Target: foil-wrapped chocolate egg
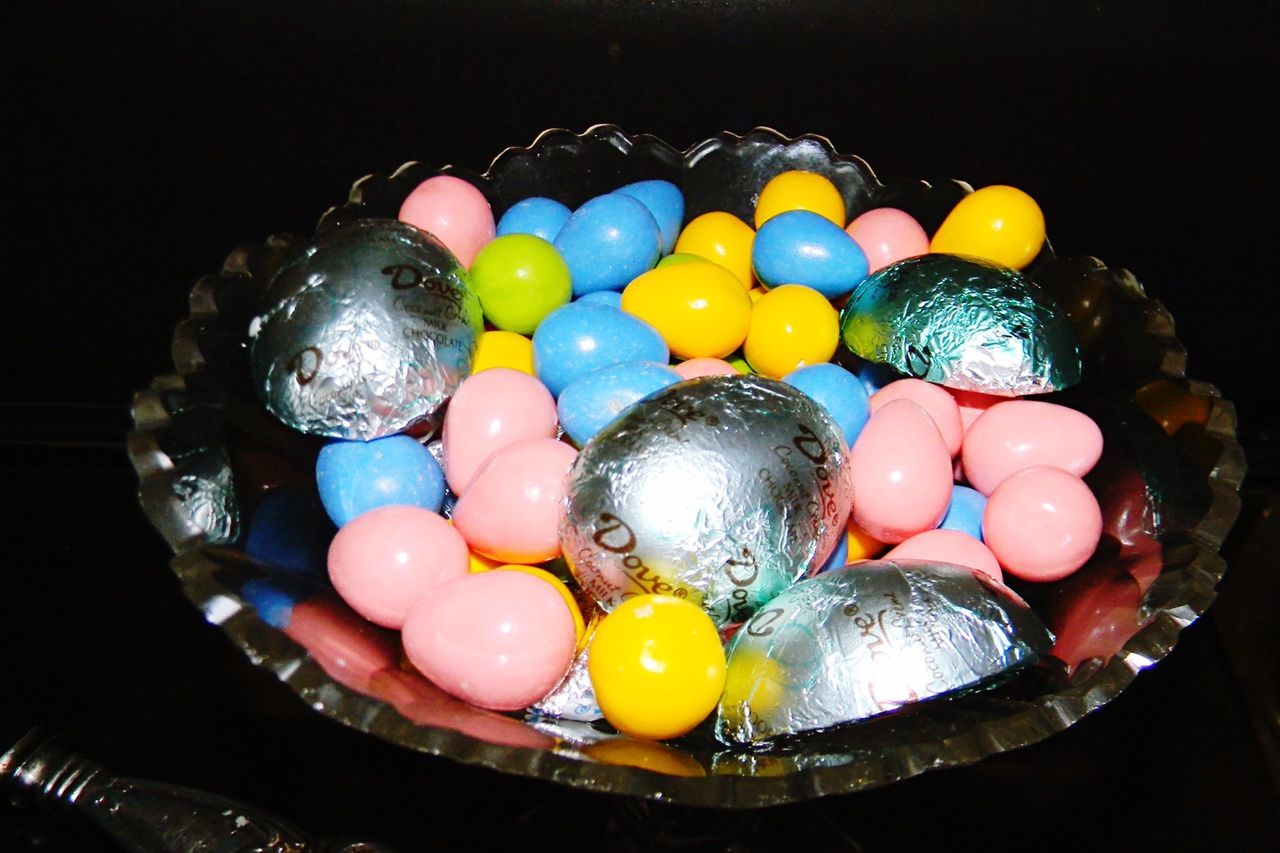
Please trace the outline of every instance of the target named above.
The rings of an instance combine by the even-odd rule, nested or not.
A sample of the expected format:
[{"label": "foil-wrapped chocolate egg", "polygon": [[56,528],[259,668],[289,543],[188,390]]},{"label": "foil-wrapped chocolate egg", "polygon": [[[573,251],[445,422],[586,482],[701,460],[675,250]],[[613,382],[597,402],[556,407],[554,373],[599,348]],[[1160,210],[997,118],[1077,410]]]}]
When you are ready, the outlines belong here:
[{"label": "foil-wrapped chocolate egg", "polygon": [[566,512],[561,525],[562,550],[580,584],[608,611],[635,594],[672,594],[699,603],[718,625],[742,621],[801,577],[820,566],[844,530],[852,499],[845,441],[832,418],[802,392],[780,381],[742,375],[703,377],[667,387],[633,405],[586,444],[570,472]]},{"label": "foil-wrapped chocolate egg", "polygon": [[841,337],[846,346],[858,356],[954,389],[1007,396],[1019,396],[1060,390],[1080,382],[1082,367],[1080,351],[1068,314],[1048,293],[1016,271],[974,258],[942,254],[929,254],[901,261],[872,274],[852,295],[841,315]]},{"label": "foil-wrapped chocolate egg", "polygon": [[867,719],[917,701],[977,687],[1002,674],[1034,662],[1052,648],[1053,637],[1021,598],[981,572],[935,561],[881,559],[850,566],[800,582],[755,614],[736,634],[729,651],[726,685],[717,716],[717,735],[728,743],[759,743],[780,736]]},{"label": "foil-wrapped chocolate egg", "polygon": [[306,433],[345,439],[367,440],[396,433],[433,418],[467,375],[483,323],[479,300],[467,285],[463,268],[438,240],[415,227],[391,220],[360,220],[322,236],[277,272],[263,300],[267,308],[251,325],[253,374],[265,406],[284,423]]}]

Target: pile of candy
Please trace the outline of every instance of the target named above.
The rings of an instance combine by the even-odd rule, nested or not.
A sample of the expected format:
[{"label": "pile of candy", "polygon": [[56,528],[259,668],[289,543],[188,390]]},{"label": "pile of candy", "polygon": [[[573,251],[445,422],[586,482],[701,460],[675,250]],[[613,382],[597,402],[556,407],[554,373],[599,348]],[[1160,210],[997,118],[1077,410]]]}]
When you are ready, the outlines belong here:
[{"label": "pile of candy", "polygon": [[328,579],[352,609],[378,625],[401,631],[407,661],[441,689],[481,707],[587,721],[604,718],[622,732],[647,738],[675,738],[710,720],[723,740],[740,744],[860,720],[928,697],[972,689],[1046,654],[1053,639],[1002,577],[1053,582],[1080,568],[1095,551],[1103,525],[1097,501],[1082,480],[1102,454],[1102,433],[1087,416],[1061,405],[1025,399],[1079,381],[1080,353],[1063,309],[1021,273],[1044,246],[1044,219],[1033,199],[1013,187],[986,187],[961,200],[933,237],[901,209],[870,209],[848,222],[841,191],[822,175],[784,171],[761,188],[753,227],[725,211],[685,220],[682,191],[668,181],[643,181],[592,199],[573,211],[551,198],[525,198],[496,221],[482,192],[458,177],[431,177],[407,196],[397,220],[363,220],[325,234],[278,271],[252,329],[255,379],[267,408],[291,427],[330,438],[315,467],[320,498],[337,531],[327,552]]}]

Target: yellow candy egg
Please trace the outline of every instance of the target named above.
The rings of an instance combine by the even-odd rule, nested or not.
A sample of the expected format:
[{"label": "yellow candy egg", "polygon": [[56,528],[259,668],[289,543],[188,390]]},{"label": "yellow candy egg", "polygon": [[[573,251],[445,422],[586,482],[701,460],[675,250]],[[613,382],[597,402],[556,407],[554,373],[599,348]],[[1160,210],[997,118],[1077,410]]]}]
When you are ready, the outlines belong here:
[{"label": "yellow candy egg", "polygon": [[654,269],[634,279],[622,292],[621,309],[645,321],[660,333],[673,355],[681,359],[712,357],[720,358],[735,351],[746,337],[751,315],[751,301],[733,274],[715,263],[700,260]]},{"label": "yellow candy egg", "polygon": [[473,359],[471,373],[474,374],[489,368],[504,367],[515,369],[534,376],[533,359],[533,347],[531,339],[513,332],[497,330],[483,332],[479,340]]},{"label": "yellow candy egg", "polygon": [[713,211],[698,216],[686,225],[676,242],[675,252],[696,255],[724,267],[734,274],[745,291],[752,286],[753,278],[751,255],[755,232],[751,227],[730,213],[719,211]]},{"label": "yellow candy egg", "polygon": [[860,560],[874,559],[886,550],[888,546],[871,536],[851,519],[847,526],[848,555],[847,559],[849,563]]},{"label": "yellow candy egg", "polygon": [[569,609],[573,620],[576,640],[580,643],[585,633],[585,622],[579,606],[573,594],[563,582],[546,570],[531,566],[519,564],[504,564],[493,566],[493,571],[516,571],[536,577],[552,585],[562,597]]},{"label": "yellow candy egg", "polygon": [[948,215],[932,239],[930,252],[974,256],[1016,269],[1023,269],[1038,255],[1045,241],[1045,221],[1039,206],[1027,193],[1010,186],[995,185],[980,189],[962,199]]},{"label": "yellow candy egg", "polygon": [[815,290],[801,285],[788,284],[772,289],[753,305],[748,333],[743,347],[745,358],[756,373],[777,379],[804,365],[827,362],[834,355],[839,333],[837,312],[828,300]]},{"label": "yellow candy egg", "polygon": [[791,210],[806,210],[824,217],[843,229],[846,224],[845,203],[839,191],[830,180],[819,174],[801,171],[789,171],[777,175],[767,183],[760,193],[755,211],[754,222],[757,229],[774,216]]},{"label": "yellow candy egg", "polygon": [[500,561],[493,560],[478,554],[473,551],[469,551],[469,572],[474,573],[482,572],[494,569],[501,565]]},{"label": "yellow candy egg", "polygon": [[620,731],[638,737],[658,739],[675,738],[693,729],[717,707],[725,683],[726,660],[715,625],[702,609],[684,599],[662,595],[640,595],[623,602],[600,622],[588,648],[588,672],[598,703],[608,722]]}]

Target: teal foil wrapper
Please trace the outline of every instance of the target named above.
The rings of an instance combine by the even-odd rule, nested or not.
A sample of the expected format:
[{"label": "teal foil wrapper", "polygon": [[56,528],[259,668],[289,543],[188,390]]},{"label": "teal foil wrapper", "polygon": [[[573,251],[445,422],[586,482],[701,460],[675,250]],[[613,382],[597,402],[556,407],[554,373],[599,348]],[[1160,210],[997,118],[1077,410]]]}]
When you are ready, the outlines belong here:
[{"label": "teal foil wrapper", "polygon": [[978,687],[1016,669],[1034,663],[1051,649],[1054,638],[1018,595],[976,571],[949,564],[915,560],[879,560],[857,564],[798,583],[755,614],[736,635],[729,651],[726,685],[717,716],[716,734],[727,743],[760,743],[782,736],[868,719],[915,702]]},{"label": "teal foil wrapper", "polygon": [[1067,313],[1040,287],[1016,271],[977,259],[943,254],[929,254],[898,262],[871,275],[853,294],[841,315],[841,339],[852,352],[865,359],[886,364],[906,374],[955,389],[1005,396],[1023,396],[1057,391],[1079,383],[1082,371],[1080,349]]}]

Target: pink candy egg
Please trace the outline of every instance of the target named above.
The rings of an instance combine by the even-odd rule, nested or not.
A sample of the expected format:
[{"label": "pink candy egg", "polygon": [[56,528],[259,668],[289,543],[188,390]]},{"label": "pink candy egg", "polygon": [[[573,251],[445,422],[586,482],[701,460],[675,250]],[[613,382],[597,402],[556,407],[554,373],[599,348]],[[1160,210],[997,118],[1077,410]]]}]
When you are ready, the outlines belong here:
[{"label": "pink candy egg", "polygon": [[976,392],[947,389],[956,402],[958,407],[964,432],[966,433],[977,418],[993,405],[1003,402],[1009,402],[1011,398]]},{"label": "pink candy egg", "polygon": [[973,487],[985,495],[990,495],[1008,475],[1028,467],[1042,465],[1055,466],[1081,478],[1088,473],[1100,458],[1103,447],[1102,432],[1087,415],[1064,406],[1029,400],[1013,400],[993,405],[976,420],[965,436],[962,450],[965,475]]},{"label": "pink candy egg", "polygon": [[890,382],[870,397],[871,412],[875,413],[891,400],[906,399],[916,403],[927,411],[941,434],[950,456],[954,457],[960,451],[963,435],[963,428],[959,410],[955,400],[945,388],[916,378],[909,378]]},{"label": "pink candy egg", "polygon": [[1057,467],[1038,466],[1020,470],[1003,481],[989,497],[983,516],[983,539],[1006,572],[1023,580],[1045,582],[1058,580],[1071,574],[1087,562],[1094,552],[1101,537],[1102,517],[1098,502],[1086,484],[1080,478]]},{"label": "pink candy egg", "polygon": [[495,710],[518,710],[535,703],[559,683],[572,661],[576,647],[575,626],[568,607],[555,587],[540,579],[522,572],[492,572],[475,574],[446,585],[418,602],[405,620],[402,637],[406,652],[413,665],[440,688],[470,703]]},{"label": "pink candy egg", "polygon": [[545,386],[534,376],[509,368],[490,368],[467,378],[454,394],[445,416],[442,432],[445,475],[450,488],[456,495],[463,493],[482,464],[495,452],[516,442],[532,438],[554,438],[557,430],[557,413],[555,400]]},{"label": "pink candy egg", "polygon": [[878,208],[866,212],[857,217],[847,226],[846,231],[865,252],[871,273],[904,259],[929,253],[929,237],[917,221],[904,211],[894,208]]},{"label": "pink candy egg", "polygon": [[708,376],[729,375],[735,375],[740,372],[725,360],[707,357],[686,360],[672,367],[684,380]]},{"label": "pink candy egg", "polygon": [[519,441],[493,453],[477,472],[454,508],[453,523],[471,548],[483,556],[506,563],[528,564],[543,562],[561,554],[558,527],[566,485],[566,475],[576,456],[576,451],[569,444],[549,438],[535,438]]},{"label": "pink candy egg", "polygon": [[483,194],[469,182],[447,175],[440,175],[422,182],[405,199],[398,214],[398,219],[430,233],[442,242],[458,259],[463,266],[470,268],[476,253],[495,237],[496,229],[492,211]]},{"label": "pink candy egg", "polygon": [[933,419],[926,410],[910,399],[890,400],[870,417],[850,452],[850,465],[853,484],[853,521],[868,534],[881,542],[898,543],[916,534],[937,526],[946,512],[952,493],[952,463],[944,441]]},{"label": "pink candy egg", "polygon": [[358,516],[340,529],[330,545],[328,556],[329,576],[336,590],[352,609],[371,621],[388,628],[399,629],[409,609],[421,598],[439,585],[467,574],[469,565],[467,545],[462,536],[439,515],[416,506],[390,505],[371,510]]},{"label": "pink candy egg", "polygon": [[1003,582],[1003,575],[998,560],[982,542],[962,531],[946,529],[934,529],[917,534],[906,540],[888,552],[882,559],[911,559],[936,560],[975,569],[998,581]]}]

